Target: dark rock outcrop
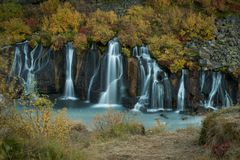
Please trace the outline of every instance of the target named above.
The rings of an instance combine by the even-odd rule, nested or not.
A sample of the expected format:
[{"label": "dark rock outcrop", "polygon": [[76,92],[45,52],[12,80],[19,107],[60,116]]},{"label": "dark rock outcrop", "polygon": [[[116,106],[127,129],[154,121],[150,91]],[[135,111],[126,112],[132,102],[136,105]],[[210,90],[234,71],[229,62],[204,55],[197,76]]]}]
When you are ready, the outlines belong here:
[{"label": "dark rock outcrop", "polygon": [[58,52],[50,52],[51,56],[50,57],[49,63],[43,69],[36,73],[37,85],[38,91],[39,93],[48,94],[59,94],[63,93],[64,87],[64,68],[65,54],[63,50],[62,50]]},{"label": "dark rock outcrop", "polygon": [[0,54],[0,73],[1,77],[7,77],[9,74],[11,70],[13,58],[14,56],[14,46],[6,46],[2,48],[1,47]]},{"label": "dark rock outcrop", "polygon": [[99,50],[95,44],[93,44],[91,48],[87,50],[83,57],[84,58],[78,58],[77,75],[75,79],[77,94],[78,92],[81,99],[86,99],[87,97],[89,85],[90,85],[92,77],[96,74],[100,62],[101,54]]},{"label": "dark rock outcrop", "polygon": [[127,89],[129,94],[131,97],[135,97],[137,96],[138,84],[138,63],[136,59],[132,58],[131,57],[128,61],[128,85]]},{"label": "dark rock outcrop", "polygon": [[215,69],[225,67],[227,67],[230,72],[234,71],[236,68],[240,67],[240,53],[239,55],[240,47],[240,18],[236,16],[229,16],[222,19],[218,19],[216,22],[217,29],[216,34],[216,39],[205,43],[202,43],[198,44],[200,56],[201,58],[199,61],[200,65],[208,68],[209,69]]}]

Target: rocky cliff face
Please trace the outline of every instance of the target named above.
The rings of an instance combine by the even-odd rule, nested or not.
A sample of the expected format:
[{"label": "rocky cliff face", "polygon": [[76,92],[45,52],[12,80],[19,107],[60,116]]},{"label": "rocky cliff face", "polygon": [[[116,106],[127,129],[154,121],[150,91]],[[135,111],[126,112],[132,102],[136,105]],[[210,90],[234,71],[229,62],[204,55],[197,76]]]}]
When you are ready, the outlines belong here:
[{"label": "rocky cliff face", "polygon": [[8,76],[11,70],[12,63],[14,55],[14,47],[12,46],[6,46],[3,48],[1,48],[0,53],[0,75],[4,77],[5,75],[5,77]]},{"label": "rocky cliff face", "polygon": [[96,45],[94,43],[91,48],[87,50],[83,57],[78,57],[78,63],[77,61],[78,67],[77,65],[76,75],[77,75],[75,79],[76,90],[79,95],[81,99],[87,99],[88,89],[91,82],[91,79],[94,75],[98,69],[99,64],[100,62],[101,54]]},{"label": "rocky cliff face", "polygon": [[63,51],[59,51],[57,52],[53,52],[49,53],[51,54],[50,60],[47,66],[41,70],[37,73],[36,74],[37,84],[38,92],[44,94],[55,94],[62,93],[64,89],[65,75],[64,69],[65,65],[65,54]]},{"label": "rocky cliff face", "polygon": [[[193,106],[199,107],[202,101],[207,99],[211,91],[213,78],[212,77],[213,71],[226,68],[231,72],[240,67],[240,18],[235,16],[228,16],[230,17],[223,18],[216,21],[217,28],[215,40],[208,42],[194,42],[189,45],[189,47],[199,50],[199,63],[203,70],[209,70],[205,72],[205,81],[207,82],[202,89],[200,83],[201,75],[201,71],[189,71],[187,83],[187,105],[191,110]],[[65,48],[60,51],[51,53],[50,59],[47,65],[41,70],[36,73],[37,88],[40,93],[49,94],[62,94],[64,89],[65,75]],[[74,83],[76,92],[79,98],[83,100],[87,99],[88,90],[92,77],[98,69],[101,57],[103,57],[97,47],[93,45],[92,47],[88,49],[82,57],[76,56],[74,59]],[[138,63],[135,58],[129,58],[124,60],[125,79],[127,90],[127,95],[123,101],[126,106],[132,108],[136,101],[138,93],[139,72]],[[234,104],[240,103],[240,76],[236,77],[231,76],[231,74],[225,73],[222,77],[222,88],[226,90],[232,98]],[[0,76],[5,78],[9,76],[14,58],[14,46],[7,46],[1,49],[0,60]],[[170,75],[171,84],[172,86],[173,106],[176,107],[177,98],[177,94],[179,86],[179,81],[181,78],[181,73],[179,73]],[[99,97],[97,96],[101,90],[99,82],[97,80],[93,85],[94,88],[92,94],[92,101],[97,102]],[[221,103],[220,98],[215,99],[216,104]],[[217,95],[217,97],[221,97],[223,95]]]},{"label": "rocky cliff face", "polygon": [[218,68],[227,67],[231,73],[233,71],[237,68],[240,67],[240,18],[236,16],[227,16],[227,17],[220,19],[219,18],[216,22],[217,29],[216,34],[216,39],[205,43],[199,44],[199,51],[201,59],[199,61],[200,65],[206,67],[210,69],[214,69]]}]

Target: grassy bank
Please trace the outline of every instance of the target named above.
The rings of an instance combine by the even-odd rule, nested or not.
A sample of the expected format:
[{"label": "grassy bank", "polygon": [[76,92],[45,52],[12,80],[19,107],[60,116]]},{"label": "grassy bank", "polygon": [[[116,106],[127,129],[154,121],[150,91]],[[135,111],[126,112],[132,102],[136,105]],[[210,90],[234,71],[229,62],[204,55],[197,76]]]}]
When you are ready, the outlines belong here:
[{"label": "grassy bank", "polygon": [[135,159],[141,160],[150,159],[162,160],[163,159],[179,159],[183,160],[192,159],[197,160],[220,159],[239,159],[239,132],[239,117],[240,108],[236,107],[219,111],[215,113],[210,113],[204,121],[202,129],[198,128],[193,128],[181,129],[174,132],[169,132],[165,130],[165,126],[161,122],[157,121],[155,127],[145,130],[144,126],[124,113],[114,112],[110,110],[104,115],[96,116],[93,122],[94,130],[90,131],[81,123],[70,121],[66,115],[66,110],[61,110],[57,115],[53,113],[52,106],[52,102],[45,98],[39,98],[32,102],[26,101],[34,107],[30,109],[28,108],[20,112],[15,111],[13,103],[9,100],[5,99],[1,102],[0,123],[1,127],[0,132],[0,160],[10,159],[13,160],[24,160],[28,159],[45,160],[70,160],[99,159],[112,159],[116,160]]}]

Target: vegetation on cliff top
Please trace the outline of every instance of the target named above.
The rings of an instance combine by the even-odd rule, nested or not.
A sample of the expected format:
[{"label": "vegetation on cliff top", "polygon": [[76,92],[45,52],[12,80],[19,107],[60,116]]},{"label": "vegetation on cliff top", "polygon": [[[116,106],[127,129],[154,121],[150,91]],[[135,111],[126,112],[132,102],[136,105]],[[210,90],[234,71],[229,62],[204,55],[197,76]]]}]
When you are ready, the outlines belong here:
[{"label": "vegetation on cliff top", "polygon": [[[218,1],[206,0],[202,1],[196,0],[152,0],[148,1],[144,4],[135,5],[129,8],[123,16],[119,16],[113,11],[103,11],[99,9],[93,12],[81,12],[77,11],[78,5],[84,6],[84,0],[80,3],[74,3],[64,2],[57,0],[50,0],[42,2],[40,5],[20,5],[16,3],[4,3],[0,4],[0,34],[2,35],[0,39],[0,46],[14,43],[28,39],[31,45],[35,45],[40,42],[45,46],[50,46],[55,50],[62,48],[67,41],[73,41],[74,47],[78,49],[79,54],[88,47],[88,43],[93,41],[98,42],[101,46],[106,46],[107,42],[117,35],[123,47],[123,54],[129,57],[131,52],[132,47],[137,45],[148,44],[152,55],[165,67],[169,68],[173,73],[185,67],[192,69],[198,67],[197,58],[197,52],[186,48],[186,43],[190,41],[202,41],[214,39],[214,35],[216,28],[214,24],[216,13],[230,11],[230,6],[234,4],[238,6],[239,2],[226,0]],[[233,10],[235,12],[236,6]]]}]

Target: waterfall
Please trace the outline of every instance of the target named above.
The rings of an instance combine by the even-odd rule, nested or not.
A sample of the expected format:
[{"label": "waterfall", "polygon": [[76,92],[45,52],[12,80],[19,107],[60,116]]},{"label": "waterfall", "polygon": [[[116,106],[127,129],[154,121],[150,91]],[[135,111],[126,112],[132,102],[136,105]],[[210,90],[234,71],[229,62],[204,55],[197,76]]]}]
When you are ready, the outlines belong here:
[{"label": "waterfall", "polygon": [[121,100],[121,98],[124,94],[124,89],[125,87],[123,81],[123,72],[124,74],[123,67],[123,57],[120,52],[120,46],[118,41],[117,38],[115,38],[109,42],[109,47],[105,59],[103,58],[102,64],[100,65],[104,66],[100,72],[102,77],[103,75],[105,79],[104,86],[104,90],[101,95],[99,102],[101,104],[119,104]]},{"label": "waterfall", "polygon": [[35,78],[35,74],[44,68],[49,63],[50,55],[50,50],[45,50],[41,45],[37,45],[33,50],[29,51],[29,48],[27,40],[26,42],[16,44],[14,58],[10,74],[10,76],[15,76],[22,79],[24,83],[25,93],[26,95],[31,94],[36,92],[36,85],[37,83]]},{"label": "waterfall", "polygon": [[170,109],[172,106],[171,107],[172,100],[171,85],[167,75],[158,65],[155,60],[151,58],[148,48],[145,46],[141,46],[139,52],[137,47],[136,46],[133,50],[133,56],[138,60],[139,68],[139,76],[140,80],[139,87],[139,92],[140,96],[138,101],[134,107],[134,111],[138,111],[142,108],[146,108],[147,112],[154,112],[162,110]]},{"label": "waterfall", "polygon": [[230,96],[227,91],[225,91],[224,102],[224,106],[227,107],[233,106],[233,102]]},{"label": "waterfall", "polygon": [[213,72],[212,75],[212,83],[211,90],[209,94],[209,96],[204,106],[206,108],[210,108],[216,110],[217,108],[214,104],[214,99],[219,92],[222,96],[221,95],[222,106],[228,107],[233,105],[232,99],[231,98],[226,89],[223,88],[222,81],[222,74],[219,72]]},{"label": "waterfall", "polygon": [[188,70],[184,69],[182,71],[181,81],[180,79],[180,84],[177,97],[177,112],[181,112],[185,110],[186,100],[186,92],[185,83],[186,77],[188,73]]},{"label": "waterfall", "polygon": [[10,76],[15,76],[20,78],[21,77],[22,63],[21,53],[19,47],[16,46],[15,49],[14,58],[13,63],[11,69]]},{"label": "waterfall", "polygon": [[73,62],[74,50],[71,43],[68,43],[66,46],[66,69],[65,73],[66,73],[65,83],[64,96],[63,95],[62,99],[67,100],[76,100],[77,98],[76,99],[75,94],[73,80]]},{"label": "waterfall", "polygon": [[214,107],[213,100],[215,95],[216,95],[219,88],[221,84],[222,75],[219,73],[214,72],[212,75],[212,85],[211,90],[209,94],[209,97],[206,103],[205,107],[207,108],[211,108],[215,110],[216,108]]},{"label": "waterfall", "polygon": [[200,74],[200,90],[202,93],[205,83],[206,75],[204,71],[202,70]]},{"label": "waterfall", "polygon": [[[98,54],[95,52],[98,52],[97,47],[95,43],[92,44],[89,54],[90,52],[92,56],[93,57],[91,61],[87,61],[87,63],[90,63],[92,71],[91,72],[92,76],[91,74],[90,82],[88,83],[87,98],[87,102],[90,102],[91,100],[91,93],[93,84],[96,77],[98,73],[100,68],[100,64],[99,63],[100,57],[99,57],[95,54]],[[91,59],[90,57],[89,59]]]},{"label": "waterfall", "polygon": [[87,101],[90,102],[91,95],[91,91],[92,89],[93,83],[98,73],[99,69],[99,66],[96,71],[94,73],[91,79],[90,80],[90,81],[87,94]]}]

